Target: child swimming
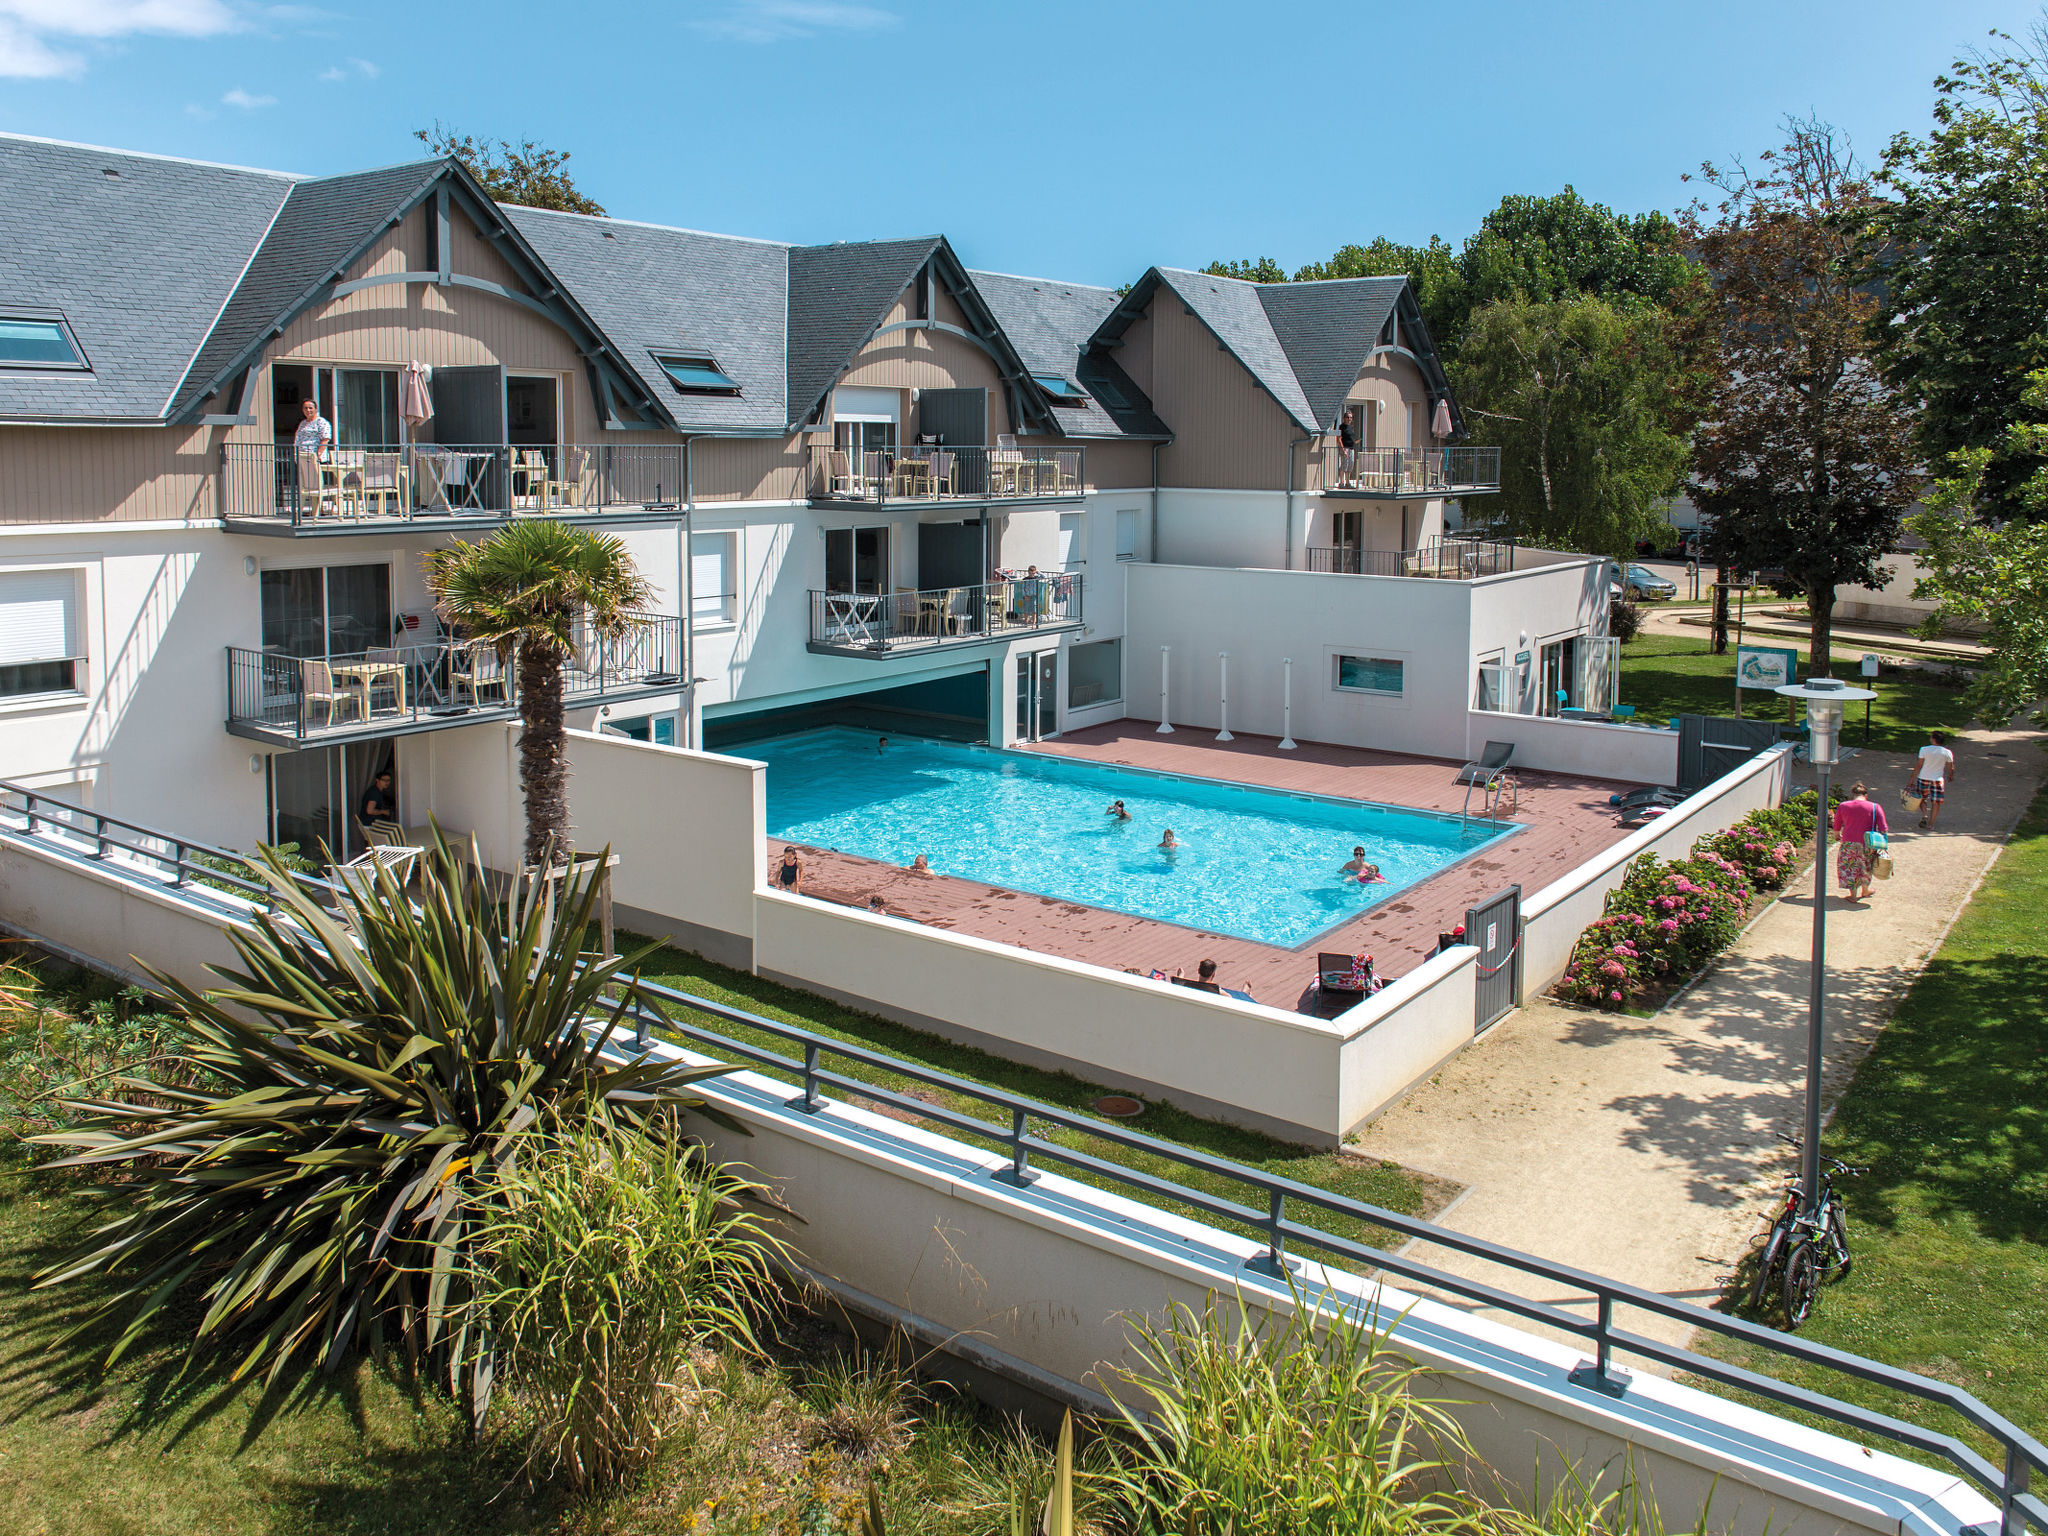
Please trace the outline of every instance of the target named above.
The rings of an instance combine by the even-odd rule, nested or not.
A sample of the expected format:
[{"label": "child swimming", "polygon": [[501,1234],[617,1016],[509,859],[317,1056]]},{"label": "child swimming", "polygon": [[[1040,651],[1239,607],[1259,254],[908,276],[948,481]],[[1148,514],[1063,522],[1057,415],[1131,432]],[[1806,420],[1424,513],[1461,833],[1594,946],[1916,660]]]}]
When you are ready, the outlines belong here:
[{"label": "child swimming", "polygon": [[1353,858],[1342,867],[1341,875],[1354,880],[1359,884],[1388,883],[1376,865],[1365,860],[1365,850],[1363,846],[1354,846]]}]

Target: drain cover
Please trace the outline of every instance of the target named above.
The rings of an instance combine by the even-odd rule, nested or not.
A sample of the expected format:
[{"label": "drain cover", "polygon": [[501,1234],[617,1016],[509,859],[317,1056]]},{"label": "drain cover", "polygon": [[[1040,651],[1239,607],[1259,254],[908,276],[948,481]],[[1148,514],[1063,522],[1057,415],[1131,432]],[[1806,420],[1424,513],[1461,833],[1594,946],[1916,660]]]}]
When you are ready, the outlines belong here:
[{"label": "drain cover", "polygon": [[1124,1095],[1106,1095],[1094,1101],[1093,1107],[1098,1113],[1111,1118],[1133,1118],[1143,1113],[1146,1106],[1140,1099]]}]

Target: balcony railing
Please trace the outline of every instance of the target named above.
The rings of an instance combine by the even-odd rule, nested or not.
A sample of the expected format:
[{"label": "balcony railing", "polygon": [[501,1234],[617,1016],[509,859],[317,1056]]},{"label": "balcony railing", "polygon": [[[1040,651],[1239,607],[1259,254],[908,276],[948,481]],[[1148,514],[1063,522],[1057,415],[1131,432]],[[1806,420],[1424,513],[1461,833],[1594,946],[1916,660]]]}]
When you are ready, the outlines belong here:
[{"label": "balcony railing", "polygon": [[1326,448],[1320,451],[1318,476],[1309,488],[1327,494],[1390,497],[1419,497],[1493,493],[1500,489],[1499,448],[1458,446],[1454,447],[1361,449]]},{"label": "balcony railing", "polygon": [[[301,658],[239,647],[227,648],[228,729],[236,734],[304,741],[344,735],[371,736],[431,728],[515,710],[518,702],[516,658],[502,659],[489,645],[453,640],[318,658]],[[674,616],[634,615],[623,635],[583,634],[563,664],[564,696],[571,705],[681,686],[681,621]]]},{"label": "balcony railing", "polygon": [[926,502],[1077,498],[1084,488],[1084,451],[1078,447],[897,446],[865,449],[818,446],[811,449],[808,470],[811,500],[878,502],[905,501]]},{"label": "balcony railing", "polygon": [[1440,537],[1411,550],[1376,550],[1337,546],[1307,546],[1306,569],[1313,572],[1382,576],[1415,576],[1448,579],[1469,579],[1512,572],[1516,567],[1516,546],[1511,543]]},{"label": "balcony railing", "polygon": [[813,649],[847,654],[877,656],[982,642],[1023,633],[1079,625],[1083,614],[1083,577],[1074,573],[1054,573],[966,586],[869,594],[811,591],[809,643]]},{"label": "balcony railing", "polygon": [[311,529],[422,520],[500,520],[517,515],[580,517],[674,509],[682,495],[682,450],[679,446],[626,444],[509,446],[425,443],[379,448],[331,448],[323,455],[298,454],[289,444],[242,443],[223,447],[223,512],[225,519]]}]

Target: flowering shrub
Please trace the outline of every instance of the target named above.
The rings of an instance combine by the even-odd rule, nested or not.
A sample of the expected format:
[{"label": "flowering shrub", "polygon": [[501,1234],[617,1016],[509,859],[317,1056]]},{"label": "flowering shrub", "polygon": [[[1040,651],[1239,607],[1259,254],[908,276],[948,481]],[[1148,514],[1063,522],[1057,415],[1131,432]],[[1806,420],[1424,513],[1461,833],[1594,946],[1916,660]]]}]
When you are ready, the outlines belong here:
[{"label": "flowering shrub", "polygon": [[1738,935],[1755,893],[1780,889],[1789,876],[1815,812],[1811,792],[1780,807],[1751,813],[1729,829],[1700,838],[1688,858],[1667,863],[1648,853],[1633,861],[1619,886],[1608,895],[1605,915],[1582,932],[1558,989],[1562,996],[1606,1009],[1620,1008],[1642,989],[1679,980],[1697,971]]}]

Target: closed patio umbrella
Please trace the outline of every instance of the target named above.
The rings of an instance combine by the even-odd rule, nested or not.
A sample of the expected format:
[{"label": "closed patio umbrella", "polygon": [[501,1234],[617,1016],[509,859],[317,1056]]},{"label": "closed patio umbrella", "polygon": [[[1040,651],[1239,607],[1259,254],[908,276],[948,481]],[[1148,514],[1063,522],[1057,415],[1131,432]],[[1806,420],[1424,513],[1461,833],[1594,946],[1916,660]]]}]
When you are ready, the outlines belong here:
[{"label": "closed patio umbrella", "polygon": [[426,366],[415,360],[408,363],[401,373],[399,396],[399,415],[410,437],[434,414]]},{"label": "closed patio umbrella", "polygon": [[1434,437],[1444,439],[1452,435],[1453,426],[1448,397],[1440,397],[1436,404],[1431,430]]}]

